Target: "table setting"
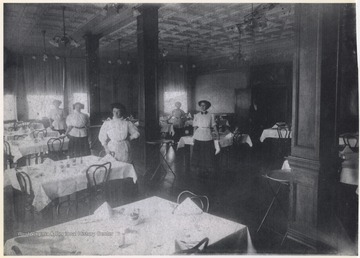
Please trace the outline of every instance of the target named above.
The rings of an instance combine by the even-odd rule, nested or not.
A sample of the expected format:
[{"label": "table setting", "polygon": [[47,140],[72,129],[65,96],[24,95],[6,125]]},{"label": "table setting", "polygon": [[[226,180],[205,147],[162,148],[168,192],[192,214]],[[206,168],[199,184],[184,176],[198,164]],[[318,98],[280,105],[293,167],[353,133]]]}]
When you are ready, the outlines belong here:
[{"label": "table setting", "polygon": [[[41,153],[45,153],[48,151],[48,147],[47,143],[49,139],[53,138],[51,137],[43,137],[41,134],[38,138],[34,138],[30,136],[28,136],[21,140],[13,140],[9,141],[10,146],[11,150],[11,153],[14,157],[14,162],[15,162],[20,158],[27,155],[32,154]],[[67,150],[68,148],[69,139],[66,136],[64,139],[63,150]],[[55,147],[61,143],[58,142],[54,142]]]},{"label": "table setting", "polygon": [[279,122],[270,128],[264,129],[260,137],[260,142],[263,142],[265,139],[270,138],[279,138],[279,132],[281,133],[282,137],[282,138],[286,138],[288,132],[289,134],[290,139],[292,136],[291,128],[284,122]]},{"label": "table setting", "polygon": [[50,255],[63,254],[86,255],[169,255],[177,253],[182,250],[191,248],[207,237],[209,246],[216,246],[217,242],[228,237],[235,237],[238,241],[238,251],[244,253],[257,253],[252,245],[250,235],[246,226],[204,212],[194,203],[189,199],[179,204],[154,196],[139,201],[115,208],[111,208],[105,201],[92,215],[33,232],[33,236],[28,235],[20,236],[10,239],[5,244],[5,254],[10,255],[14,253],[14,247],[24,255]]},{"label": "table setting", "polygon": [[[112,168],[109,178],[109,180],[132,178],[135,184],[137,180],[137,176],[134,168],[132,164],[121,162],[116,160],[110,155],[106,155],[103,159],[96,156],[89,156],[57,161],[47,159],[41,164],[5,170],[4,173],[5,181],[11,184],[13,188],[19,190],[21,189],[16,176],[16,173],[21,171],[27,173],[30,177],[34,194],[34,199],[32,203],[36,210],[40,211],[46,207],[50,202],[56,198],[66,196],[85,189],[87,188],[86,170],[90,165],[97,164],[102,164],[107,162],[111,162]],[[100,173],[97,177],[101,177]]]},{"label": "table setting", "polygon": [[[40,130],[44,130],[44,128],[43,124],[39,123],[33,123],[29,126],[22,126],[20,127],[16,130],[9,130],[9,128],[5,126],[4,127],[4,139],[8,141],[14,140],[19,137],[34,136],[31,134],[35,131]],[[58,131],[55,131],[48,127],[47,129],[46,127],[46,137],[59,137],[60,135]],[[43,135],[43,132],[40,132],[39,135]]]}]

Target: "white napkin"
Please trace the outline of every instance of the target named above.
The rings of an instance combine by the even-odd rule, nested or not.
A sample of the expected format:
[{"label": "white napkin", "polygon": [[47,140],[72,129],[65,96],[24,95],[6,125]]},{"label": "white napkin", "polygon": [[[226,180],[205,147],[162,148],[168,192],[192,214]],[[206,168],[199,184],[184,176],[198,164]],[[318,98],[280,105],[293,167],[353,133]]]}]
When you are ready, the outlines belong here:
[{"label": "white napkin", "polygon": [[46,158],[43,163],[45,165],[49,165],[50,166],[54,165],[54,161],[52,159],[48,158]]},{"label": "white napkin", "polygon": [[215,154],[216,156],[219,152],[220,154],[220,149],[219,140],[214,140],[214,144],[216,151],[215,150]]},{"label": "white napkin", "polygon": [[176,207],[173,213],[179,215],[187,215],[198,214],[202,214],[203,212],[190,198],[186,198],[183,202]]},{"label": "white napkin", "polygon": [[96,211],[95,209],[94,215],[96,218],[103,219],[107,219],[112,217],[113,213],[113,211],[110,205],[106,202],[104,202]]},{"label": "white napkin", "polygon": [[115,162],[116,160],[112,155],[108,154],[107,155],[100,159],[99,161],[103,163],[110,162]]},{"label": "white napkin", "polygon": [[234,135],[234,134],[230,132],[231,133],[228,133],[225,137],[225,139],[231,139]]}]

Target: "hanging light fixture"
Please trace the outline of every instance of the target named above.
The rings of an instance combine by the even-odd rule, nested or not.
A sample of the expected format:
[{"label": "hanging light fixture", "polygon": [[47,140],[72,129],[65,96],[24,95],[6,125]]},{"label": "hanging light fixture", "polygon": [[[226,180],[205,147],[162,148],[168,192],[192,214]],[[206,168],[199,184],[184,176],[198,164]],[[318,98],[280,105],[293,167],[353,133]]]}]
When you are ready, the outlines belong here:
[{"label": "hanging light fixture", "polygon": [[247,14],[244,18],[242,23],[239,24],[244,31],[252,33],[259,32],[261,32],[268,28],[271,24],[268,19],[267,16],[267,11],[271,10],[280,4],[271,3],[267,3],[269,4],[259,4],[255,9],[252,3],[251,8],[251,13]]},{"label": "hanging light fixture", "polygon": [[[186,54],[186,59],[189,66],[189,61],[190,61],[189,57],[190,47],[190,43],[189,43],[185,46],[187,47]],[[191,68],[194,68],[192,69],[196,68],[196,65],[195,64],[191,64]]]},{"label": "hanging light fixture", "polygon": [[[242,31],[242,25],[240,24],[236,24],[238,30],[239,38],[239,47],[237,57],[237,61],[239,64],[244,61],[246,61],[246,57],[242,51],[241,41]],[[230,60],[232,60],[235,58],[230,58]]]},{"label": "hanging light fixture", "polygon": [[45,37],[46,31],[44,30],[42,30],[43,40],[43,61],[46,62],[48,58],[47,54],[46,53]]},{"label": "hanging light fixture", "polygon": [[56,36],[52,38],[49,42],[51,44],[56,47],[60,47],[62,46],[67,47],[69,46],[76,47],[76,48],[80,46],[80,44],[75,41],[71,36],[67,35],[66,31],[65,22],[65,6],[62,6],[63,33],[61,36]]},{"label": "hanging light fixture", "polygon": [[121,55],[121,51],[120,53],[121,47],[121,40],[119,37],[118,42],[118,57],[117,62],[120,66],[122,64]]}]

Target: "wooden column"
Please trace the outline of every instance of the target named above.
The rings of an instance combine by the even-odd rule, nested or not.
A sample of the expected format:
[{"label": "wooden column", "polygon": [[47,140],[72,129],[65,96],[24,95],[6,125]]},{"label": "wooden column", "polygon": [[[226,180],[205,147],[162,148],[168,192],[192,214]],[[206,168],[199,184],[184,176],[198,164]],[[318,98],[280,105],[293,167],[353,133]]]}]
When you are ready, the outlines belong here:
[{"label": "wooden column", "polygon": [[96,125],[101,123],[100,104],[100,86],[99,73],[100,75],[99,66],[99,40],[101,35],[86,34],[84,37],[86,46],[86,72],[87,84],[90,95],[90,125]]},{"label": "wooden column", "polygon": [[339,5],[324,4],[314,5],[298,4],[295,11],[296,19],[296,42],[293,75],[292,153],[289,161],[294,177],[291,188],[290,197],[289,237],[300,241],[315,248],[317,244],[319,230],[325,227],[331,227],[329,223],[333,215],[333,194],[335,190],[337,167],[337,154],[336,111],[338,80],[339,27],[340,23]]},{"label": "wooden column", "polygon": [[157,72],[158,50],[158,5],[149,4],[145,4],[137,7],[139,14],[137,17],[137,37],[138,59],[138,72],[139,94],[138,112],[140,125],[139,128],[141,135],[135,150],[137,154],[139,162],[141,162],[140,167],[142,167],[146,170],[150,170],[154,162],[153,156],[155,150],[145,142],[160,138],[160,132],[158,114],[158,87]]}]

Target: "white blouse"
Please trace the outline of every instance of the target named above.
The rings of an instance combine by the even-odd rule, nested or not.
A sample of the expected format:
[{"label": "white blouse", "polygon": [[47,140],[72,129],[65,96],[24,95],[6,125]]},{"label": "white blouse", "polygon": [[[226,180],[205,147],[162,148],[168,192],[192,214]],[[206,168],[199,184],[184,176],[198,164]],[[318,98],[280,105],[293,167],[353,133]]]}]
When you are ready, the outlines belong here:
[{"label": "white blouse", "polygon": [[59,109],[61,108],[57,109],[51,109],[49,115],[49,117],[53,120],[52,125],[56,130],[64,130],[66,127],[65,117],[63,109]]},{"label": "white blouse", "polygon": [[87,135],[87,128],[89,125],[89,119],[88,115],[85,114],[74,110],[74,113],[69,115],[66,120],[66,123],[68,127],[72,126],[74,127],[70,130],[69,135],[76,137],[86,137]]},{"label": "white blouse", "polygon": [[99,139],[102,145],[106,145],[109,138],[112,141],[119,142],[127,140],[127,138],[130,134],[130,140],[138,138],[140,135],[137,128],[132,122],[124,120],[125,119],[113,119],[104,122],[100,129],[99,135]]},{"label": "white blouse", "polygon": [[193,123],[193,127],[199,127],[195,130],[193,138],[196,140],[203,141],[207,141],[212,140],[211,128],[215,127],[216,125],[215,119],[213,115],[209,113],[205,114],[201,114],[201,112],[197,113],[194,117]]}]

